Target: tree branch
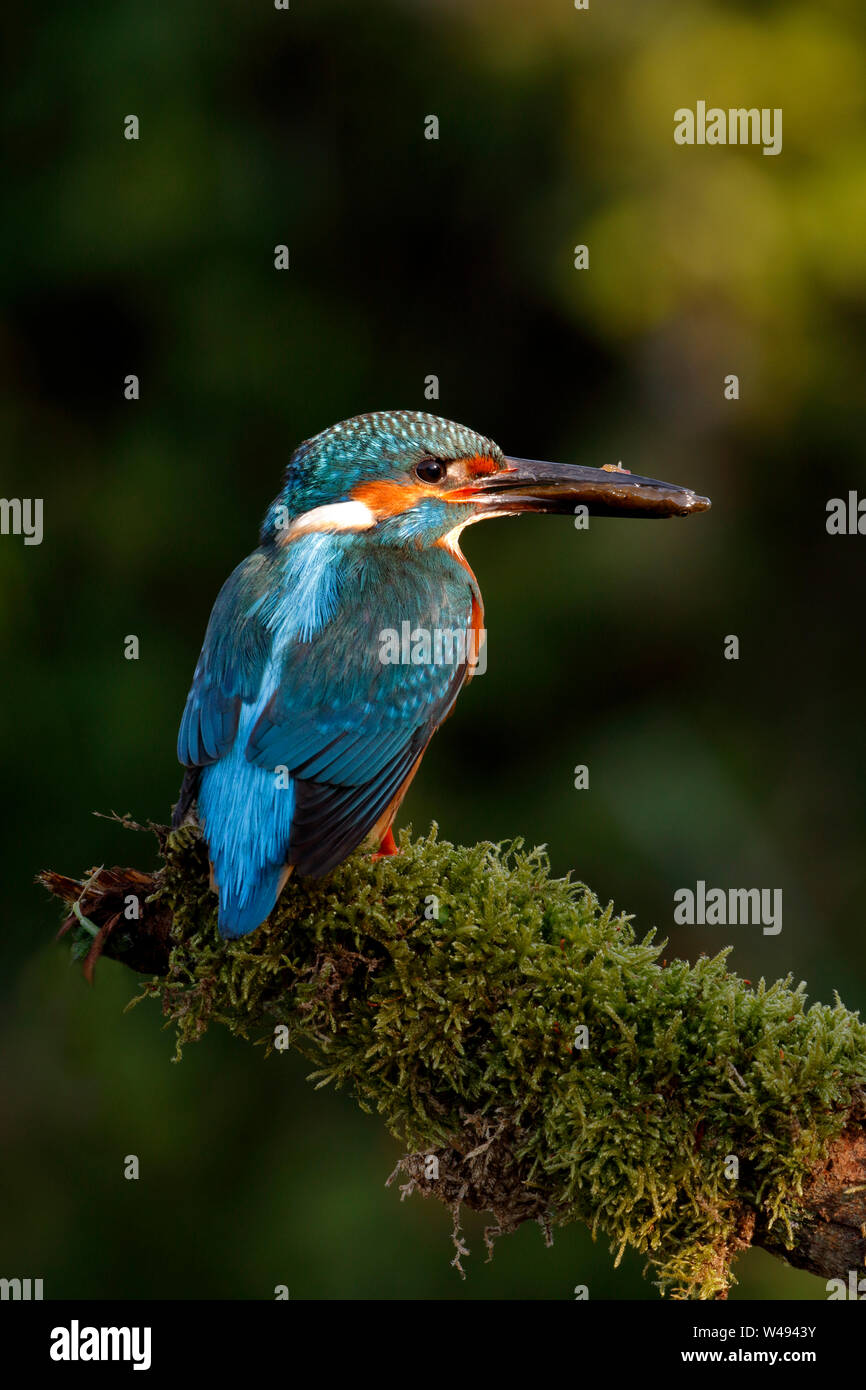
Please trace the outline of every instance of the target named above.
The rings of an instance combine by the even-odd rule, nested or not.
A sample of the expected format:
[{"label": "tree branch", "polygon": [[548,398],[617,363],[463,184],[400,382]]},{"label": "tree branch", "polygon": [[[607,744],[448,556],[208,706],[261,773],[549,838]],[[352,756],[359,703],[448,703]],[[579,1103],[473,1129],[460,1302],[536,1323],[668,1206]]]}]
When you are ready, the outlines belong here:
[{"label": "tree branch", "polygon": [[171,831],[155,826],[163,863],[155,873],[103,867],[81,882],[47,871],[39,881],[73,909],[62,925],[89,977],[100,954],[151,977],[139,998],[156,997],[177,1029],[178,1053],[217,1022],[271,1050],[291,1045],[315,1063],[317,1084],[349,1084],[362,1108],[376,1111],[408,1151],[397,1166],[404,1196],[414,1191],[443,1201],[453,1212],[457,1268],[467,1253],[460,1230],[461,1206],[491,1213],[486,1243],[532,1219],[549,1238],[553,1226],[577,1219],[608,1235],[619,1256],[630,1245],[646,1254],[661,1287],[680,1297],[725,1297],[736,1255],[751,1243],[821,1277],[846,1279],[866,1258],[866,1027],[839,1003],[806,1007],[804,987],[786,981],[753,987],[726,970],[726,955],[659,965],[660,948],[578,883],[553,879],[543,852],[483,844],[465,848],[402,833],[400,855],[375,861],[357,855],[322,883],[290,881],[267,927],[235,943],[219,940],[205,846],[195,825]]}]

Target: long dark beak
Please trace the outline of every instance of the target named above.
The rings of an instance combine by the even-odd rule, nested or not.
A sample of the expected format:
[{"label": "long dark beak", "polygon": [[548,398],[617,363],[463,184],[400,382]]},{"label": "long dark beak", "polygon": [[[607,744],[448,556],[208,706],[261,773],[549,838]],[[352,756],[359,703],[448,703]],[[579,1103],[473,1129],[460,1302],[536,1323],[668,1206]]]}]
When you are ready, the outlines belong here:
[{"label": "long dark beak", "polygon": [[709,509],[711,501],[682,486],[629,473],[625,471],[574,465],[561,465],[527,459],[507,458],[505,470],[491,475],[473,487],[473,492],[485,509],[504,513],[535,512],[560,514],[573,513],[578,505],[585,506],[589,515],[658,518],[687,515]]}]

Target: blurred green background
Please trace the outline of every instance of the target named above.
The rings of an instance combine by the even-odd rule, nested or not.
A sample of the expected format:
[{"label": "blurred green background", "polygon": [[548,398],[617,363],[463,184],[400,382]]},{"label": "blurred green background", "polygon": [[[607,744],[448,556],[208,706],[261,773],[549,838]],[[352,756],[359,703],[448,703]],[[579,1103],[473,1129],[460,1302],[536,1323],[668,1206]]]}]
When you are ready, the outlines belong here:
[{"label": "blurred green background", "polygon": [[[46,1297],[269,1297],[280,1282],[297,1298],[569,1298],[579,1282],[595,1297],[656,1298],[635,1257],[614,1271],[606,1242],[567,1228],[548,1252],[535,1226],[502,1241],[485,1265],[481,1219],[466,1219],[472,1253],[464,1283],[452,1269],[447,1212],[382,1186],[400,1150],[347,1094],[311,1091],[300,1058],[271,1058],[214,1031],[177,1066],[154,1004],[122,1013],[136,980],[107,962],[90,989],[52,939],[59,914],[32,880],[43,866],[77,874],[98,863],[153,863],[153,844],[91,814],[93,809],[165,821],[179,785],[175,732],[211,604],[225,576],[249,550],[292,448],[332,422],[372,408],[425,408],[475,427],[518,455],[624,467],[690,484],[714,499],[710,515],[660,526],[597,520],[587,534],[554,517],[472,529],[464,541],[486,597],[490,665],[435,740],[399,818],[463,842],[521,834],[670,941],[667,956],[733,947],[732,967],[753,980],[792,973],[817,998],[864,1004],[863,538],[826,535],[825,501],[864,484],[866,269],[865,13],[856,0],[777,4],[631,0],[578,13],[568,0],[452,0],[452,4],[293,2],[289,13],[237,0],[150,6],[98,1],[8,14],[10,67],[1,99],[8,148],[2,254],[3,496],[45,498],[43,545],[0,536],[4,803],[0,1275],[44,1278]],[[672,927],[673,892],[702,878],[712,885],[784,889],[784,929]],[[676,147],[672,112],[697,103],[784,108],[784,149]],[[824,1298],[824,1284],[753,1251],[741,1263],[735,1297]],[[123,377],[140,375],[141,401],[123,400]],[[291,271],[273,270],[275,244],[290,246]],[[122,1179],[124,1155],[140,1157],[140,1181]],[[141,660],[123,660],[124,636],[140,636]],[[590,790],[573,790],[575,764],[589,764]],[[725,635],[740,636],[740,661],[723,660]],[[575,244],[589,244],[590,270],[573,269]],[[729,372],[740,375],[740,401],[722,397]],[[137,144],[122,137],[128,113],[142,123]],[[440,400],[424,401],[424,378],[439,376]],[[426,115],[440,117],[440,140],[424,140]]]}]

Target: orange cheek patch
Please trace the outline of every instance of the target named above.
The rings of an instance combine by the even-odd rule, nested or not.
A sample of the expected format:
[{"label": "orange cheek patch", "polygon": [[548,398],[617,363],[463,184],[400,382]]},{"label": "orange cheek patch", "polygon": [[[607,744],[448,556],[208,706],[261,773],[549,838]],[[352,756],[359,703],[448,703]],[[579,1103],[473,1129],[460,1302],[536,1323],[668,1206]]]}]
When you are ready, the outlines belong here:
[{"label": "orange cheek patch", "polygon": [[[450,503],[460,503],[474,499],[477,490],[471,486],[453,489],[441,489],[433,485],[409,482],[404,483],[387,480],[377,480],[358,484],[351,491],[350,496],[370,509],[380,521],[407,511],[424,499],[431,498]],[[477,455],[462,461],[471,476],[480,478],[502,471],[501,465],[486,456]]]},{"label": "orange cheek patch", "polygon": [[357,484],[351,491],[352,498],[367,506],[379,519],[395,516],[408,510],[425,497],[439,497],[437,490],[429,486],[421,484],[403,484],[385,480]]}]

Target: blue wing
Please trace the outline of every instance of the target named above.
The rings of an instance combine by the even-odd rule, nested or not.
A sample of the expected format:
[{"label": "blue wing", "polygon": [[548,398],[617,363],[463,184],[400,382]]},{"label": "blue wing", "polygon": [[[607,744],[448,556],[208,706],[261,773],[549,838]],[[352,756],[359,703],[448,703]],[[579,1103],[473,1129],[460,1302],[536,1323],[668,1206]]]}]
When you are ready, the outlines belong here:
[{"label": "blue wing", "polygon": [[[402,794],[433,733],[453,707],[467,673],[466,659],[454,664],[382,664],[382,614],[359,613],[355,607],[312,642],[298,646],[287,656],[279,687],[254,726],[245,756],[258,767],[286,767],[296,783],[296,801],[288,860],[301,873],[321,878],[364,840]],[[438,612],[424,616],[440,617],[448,628],[466,628],[471,612],[470,595],[465,591],[460,614]]]},{"label": "blue wing", "polygon": [[271,911],[291,864],[303,875],[323,876],[339,863],[396,807],[433,732],[449,712],[468,673],[464,647],[445,648],[449,660],[393,663],[383,660],[383,630],[437,630],[464,634],[470,626],[477,590],[470,574],[441,550],[432,563],[406,564],[386,554],[370,556],[363,567],[346,564],[334,538],[308,537],[309,545],[294,543],[289,568],[266,552],[255,552],[228,580],[216,602],[181,724],[177,751],[186,766],[202,768],[197,803],[220,896],[220,927],[224,935],[241,936],[257,927]]},{"label": "blue wing", "polygon": [[[199,817],[208,845],[214,880],[219,892],[219,927],[224,936],[243,936],[264,921],[274,905],[284,874],[285,856],[293,809],[293,794],[275,796],[273,778],[262,775],[254,778],[242,752],[254,717],[273,648],[273,636],[262,613],[275,580],[270,556],[258,550],[239,565],[224,585],[214,605],[180,725],[177,758],[199,775],[194,783]],[[177,811],[190,796],[188,772]]]},{"label": "blue wing", "polygon": [[[303,875],[323,876],[359,845],[400,798],[432,734],[451,709],[468,674],[466,634],[472,618],[473,592],[467,571],[436,558],[436,566],[392,576],[390,583],[370,581],[344,592],[336,618],[307,642],[294,643],[286,652],[279,683],[251,731],[245,757],[261,768],[286,767],[296,784],[296,802],[287,860]],[[464,642],[443,643],[444,661],[385,661],[393,651],[383,633],[456,632]],[[403,643],[404,655],[411,656],[413,643]]]},{"label": "blue wing", "polygon": [[258,694],[272,642],[271,636],[256,612],[267,593],[270,568],[264,553],[256,551],[240,564],[222,587],[214,606],[180,725],[177,748],[178,760],[187,767],[204,767],[217,761],[231,748],[236,735],[242,704],[254,700]]}]

